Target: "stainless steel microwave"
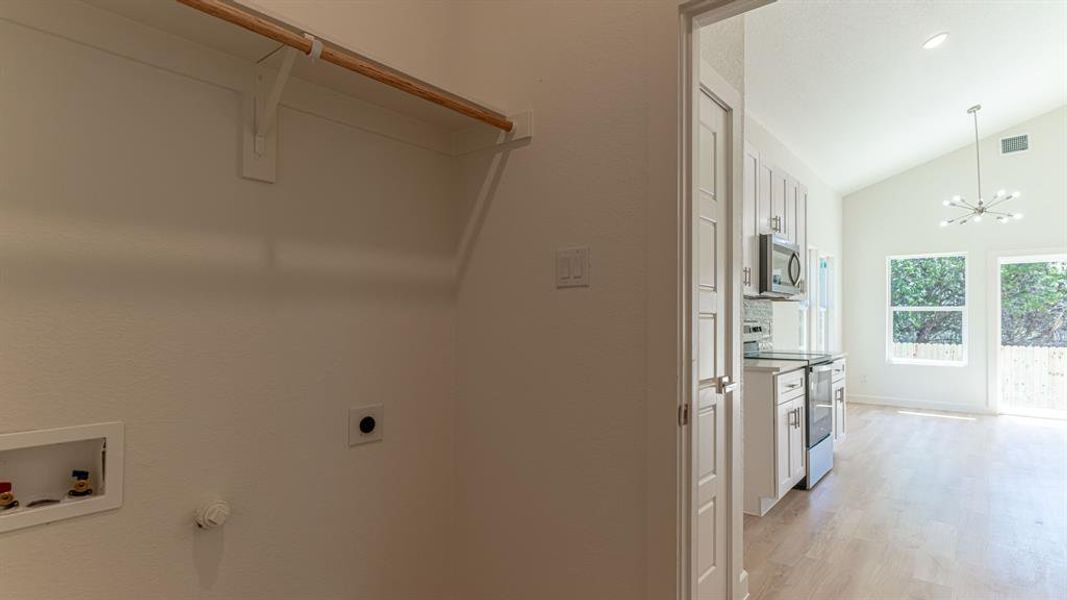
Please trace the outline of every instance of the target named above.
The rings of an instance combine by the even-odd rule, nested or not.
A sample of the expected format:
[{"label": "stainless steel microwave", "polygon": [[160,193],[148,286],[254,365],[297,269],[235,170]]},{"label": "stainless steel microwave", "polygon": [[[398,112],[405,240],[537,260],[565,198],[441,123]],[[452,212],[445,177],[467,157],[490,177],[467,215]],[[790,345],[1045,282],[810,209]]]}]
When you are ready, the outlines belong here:
[{"label": "stainless steel microwave", "polygon": [[788,298],[802,293],[802,284],[803,266],[800,256],[798,245],[783,237],[772,234],[761,234],[759,240],[759,291],[761,295],[782,298]]}]

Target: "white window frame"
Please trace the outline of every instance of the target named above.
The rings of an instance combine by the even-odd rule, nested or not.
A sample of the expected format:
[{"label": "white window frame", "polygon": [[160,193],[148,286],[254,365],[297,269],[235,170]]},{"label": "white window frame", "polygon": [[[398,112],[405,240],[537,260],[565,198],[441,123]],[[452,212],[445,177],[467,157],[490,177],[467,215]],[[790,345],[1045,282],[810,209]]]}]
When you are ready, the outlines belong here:
[{"label": "white window frame", "polygon": [[[885,272],[886,282],[885,297],[886,315],[885,342],[886,360],[888,364],[958,367],[968,366],[969,329],[970,285],[970,263],[967,252],[954,252],[930,253],[907,255],[894,255],[886,257]],[[964,261],[964,305],[957,307],[941,307],[937,306],[919,307],[894,307],[891,302],[892,279],[891,264],[894,260],[933,258],[939,257],[962,257]],[[960,361],[893,357],[893,319],[896,312],[957,312],[961,312],[962,322],[962,352]]]}]

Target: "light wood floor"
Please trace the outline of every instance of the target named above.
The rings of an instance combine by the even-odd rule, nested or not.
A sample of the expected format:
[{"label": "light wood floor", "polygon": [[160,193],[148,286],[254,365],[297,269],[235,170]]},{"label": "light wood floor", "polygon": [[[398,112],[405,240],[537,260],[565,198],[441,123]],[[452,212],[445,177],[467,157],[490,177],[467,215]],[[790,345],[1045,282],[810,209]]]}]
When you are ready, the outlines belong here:
[{"label": "light wood floor", "polygon": [[783,599],[954,598],[1067,599],[1067,422],[1011,417],[980,417],[964,420],[902,414],[897,409],[853,405],[849,407],[849,435],[836,453],[834,470],[812,491],[792,490],[764,518],[745,516],[744,542],[751,600]]}]

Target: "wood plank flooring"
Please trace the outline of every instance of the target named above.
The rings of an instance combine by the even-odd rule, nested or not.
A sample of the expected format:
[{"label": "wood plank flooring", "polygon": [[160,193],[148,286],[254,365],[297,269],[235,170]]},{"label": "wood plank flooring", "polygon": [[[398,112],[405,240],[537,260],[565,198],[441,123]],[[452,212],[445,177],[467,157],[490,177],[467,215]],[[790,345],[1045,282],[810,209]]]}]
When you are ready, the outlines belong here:
[{"label": "wood plank flooring", "polygon": [[971,420],[902,414],[901,409],[855,405],[849,406],[848,437],[837,450],[834,469],[813,491],[793,490],[762,519],[746,515],[744,528],[745,566],[749,574],[750,600],[861,599],[1067,599],[1067,422],[1011,417],[976,416]]}]

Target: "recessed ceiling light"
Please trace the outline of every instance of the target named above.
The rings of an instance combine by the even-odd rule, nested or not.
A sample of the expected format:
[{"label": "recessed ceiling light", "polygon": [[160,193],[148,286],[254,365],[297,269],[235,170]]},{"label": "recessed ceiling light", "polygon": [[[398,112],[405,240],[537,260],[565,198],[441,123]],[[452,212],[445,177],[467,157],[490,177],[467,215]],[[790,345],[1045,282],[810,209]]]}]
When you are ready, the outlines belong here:
[{"label": "recessed ceiling light", "polygon": [[949,36],[949,32],[940,32],[931,37],[922,44],[922,49],[933,49],[938,47],[944,43]]}]

